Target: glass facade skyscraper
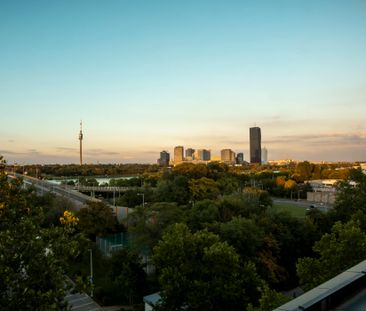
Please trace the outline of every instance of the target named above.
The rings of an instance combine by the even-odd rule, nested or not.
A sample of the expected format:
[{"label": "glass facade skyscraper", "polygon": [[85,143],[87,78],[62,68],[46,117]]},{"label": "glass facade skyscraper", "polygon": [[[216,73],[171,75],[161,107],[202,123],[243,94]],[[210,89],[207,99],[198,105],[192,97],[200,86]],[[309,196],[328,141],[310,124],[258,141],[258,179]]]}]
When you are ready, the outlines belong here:
[{"label": "glass facade skyscraper", "polygon": [[260,164],[261,162],[261,129],[258,127],[254,127],[250,128],[250,163],[256,163]]}]

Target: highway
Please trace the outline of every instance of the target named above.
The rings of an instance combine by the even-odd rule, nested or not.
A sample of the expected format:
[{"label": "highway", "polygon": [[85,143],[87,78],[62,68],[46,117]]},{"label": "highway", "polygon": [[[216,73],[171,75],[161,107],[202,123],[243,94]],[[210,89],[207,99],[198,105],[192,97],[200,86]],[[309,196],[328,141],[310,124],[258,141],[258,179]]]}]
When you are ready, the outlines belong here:
[{"label": "highway", "polygon": [[88,202],[92,201],[93,202],[101,202],[101,200],[97,199],[81,193],[75,190],[59,185],[52,184],[44,180],[40,180],[26,175],[18,174],[8,173],[8,178],[19,178],[23,179],[24,185],[31,185],[35,186],[37,191],[40,193],[51,192],[55,194],[66,198],[76,204],[77,208],[81,208],[83,206]]}]

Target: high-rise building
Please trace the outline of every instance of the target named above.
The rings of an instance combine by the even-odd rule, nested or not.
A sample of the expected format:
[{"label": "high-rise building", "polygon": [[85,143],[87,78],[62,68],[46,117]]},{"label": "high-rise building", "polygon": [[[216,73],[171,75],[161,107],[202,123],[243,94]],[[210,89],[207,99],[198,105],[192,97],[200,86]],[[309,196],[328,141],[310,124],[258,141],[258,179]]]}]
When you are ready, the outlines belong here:
[{"label": "high-rise building", "polygon": [[262,158],[262,164],[268,164],[268,151],[266,147],[265,146],[262,150],[262,156],[261,154]]},{"label": "high-rise building", "polygon": [[170,161],[170,155],[167,151],[163,151],[161,152],[160,153],[160,157],[157,162],[158,162],[159,165],[164,166],[168,166]]},{"label": "high-rise building", "polygon": [[188,158],[193,159],[194,154],[195,150],[191,148],[187,148],[189,149],[186,149],[185,153],[185,157]]},{"label": "high-rise building", "polygon": [[82,142],[83,138],[82,127],[82,121],[80,121],[80,130],[79,134],[80,148],[80,165],[84,164],[83,163],[82,150]]},{"label": "high-rise building", "polygon": [[224,149],[222,150],[221,151],[221,161],[227,164],[235,164],[235,153],[230,149]]},{"label": "high-rise building", "polygon": [[184,158],[184,147],[182,146],[176,146],[174,149],[174,164],[177,164],[183,162]]},{"label": "high-rise building", "polygon": [[210,150],[202,149],[197,149],[194,153],[194,158],[195,160],[204,161],[210,161],[211,159],[211,152]]},{"label": "high-rise building", "polygon": [[250,128],[250,163],[261,163],[261,129],[258,127],[254,127]]},{"label": "high-rise building", "polygon": [[242,153],[238,153],[236,157],[236,164],[243,164],[244,162],[244,154]]}]

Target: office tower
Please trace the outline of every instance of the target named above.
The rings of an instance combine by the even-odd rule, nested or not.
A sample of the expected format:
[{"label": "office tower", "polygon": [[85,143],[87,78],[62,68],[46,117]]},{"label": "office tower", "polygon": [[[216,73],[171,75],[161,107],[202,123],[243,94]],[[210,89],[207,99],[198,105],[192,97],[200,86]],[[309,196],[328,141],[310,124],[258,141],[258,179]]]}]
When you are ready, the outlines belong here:
[{"label": "office tower", "polygon": [[210,161],[211,159],[211,150],[209,150],[203,149],[202,156],[202,160],[205,161]]},{"label": "office tower", "polygon": [[170,161],[170,155],[167,151],[164,151],[160,152],[160,158],[158,160],[158,164],[162,166],[168,166]]},{"label": "office tower", "polygon": [[250,128],[250,163],[261,163],[261,129],[258,127],[254,127]]},{"label": "office tower", "polygon": [[182,146],[176,146],[174,149],[174,164],[177,164],[183,162],[184,158],[183,156],[184,152],[184,147]]},{"label": "office tower", "polygon": [[185,154],[186,158],[190,158],[193,159],[194,154],[195,150],[191,148],[187,148],[189,149],[186,149]]},{"label": "office tower", "polygon": [[236,157],[236,164],[243,164],[244,162],[244,154],[242,153],[238,153]]},{"label": "office tower", "polygon": [[79,134],[80,148],[80,165],[84,164],[83,163],[82,154],[82,142],[83,138],[82,127],[82,121],[80,121],[80,130]]},{"label": "office tower", "polygon": [[222,150],[221,151],[221,161],[227,164],[235,164],[235,153],[230,149],[224,149]]},{"label": "office tower", "polygon": [[210,150],[202,149],[197,149],[194,153],[194,158],[195,160],[206,161],[210,161],[211,159],[211,152]]},{"label": "office tower", "polygon": [[266,147],[265,146],[262,150],[262,164],[268,164],[268,151]]}]

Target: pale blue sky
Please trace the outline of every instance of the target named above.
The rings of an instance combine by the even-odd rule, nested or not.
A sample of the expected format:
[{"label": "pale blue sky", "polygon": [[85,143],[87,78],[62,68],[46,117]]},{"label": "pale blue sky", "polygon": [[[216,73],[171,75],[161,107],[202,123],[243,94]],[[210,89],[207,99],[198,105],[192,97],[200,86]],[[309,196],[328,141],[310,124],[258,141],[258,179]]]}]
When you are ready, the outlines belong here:
[{"label": "pale blue sky", "polygon": [[0,153],[11,163],[78,163],[78,121],[83,118],[85,161],[90,162],[155,162],[161,150],[171,151],[175,145],[211,149],[214,156],[223,148],[231,148],[248,156],[248,128],[255,124],[261,127],[263,143],[269,151],[269,159],[291,158],[302,160],[366,160],[366,1],[309,0],[227,1],[202,0],[178,1],[138,0],[100,1],[85,0],[9,1],[1,0],[0,5]]}]

